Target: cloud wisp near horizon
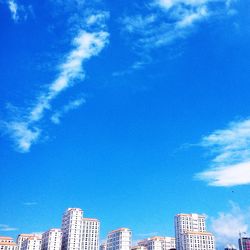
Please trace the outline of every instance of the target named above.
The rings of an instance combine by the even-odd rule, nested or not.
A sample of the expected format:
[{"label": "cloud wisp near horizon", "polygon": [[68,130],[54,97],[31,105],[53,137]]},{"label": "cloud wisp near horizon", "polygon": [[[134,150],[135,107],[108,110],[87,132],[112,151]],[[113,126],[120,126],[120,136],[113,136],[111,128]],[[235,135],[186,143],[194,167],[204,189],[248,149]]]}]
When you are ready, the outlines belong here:
[{"label": "cloud wisp near horizon", "polygon": [[4,224],[0,224],[0,232],[6,232],[17,231],[18,229],[19,228],[8,226],[10,225]]},{"label": "cloud wisp near horizon", "polygon": [[[31,146],[39,140],[43,131],[40,122],[45,116],[45,112],[51,109],[53,100],[62,92],[74,85],[75,81],[84,79],[85,74],[84,73],[83,63],[90,59],[90,58],[99,54],[108,43],[109,38],[109,34],[106,30],[106,26],[103,22],[106,18],[106,12],[95,12],[86,18],[86,26],[90,29],[80,29],[77,33],[73,40],[73,49],[68,54],[59,66],[59,71],[58,75],[54,81],[50,83],[46,89],[41,94],[36,97],[36,100],[33,105],[25,109],[26,110],[23,115],[16,116],[12,119],[2,122],[2,126],[6,132],[14,142],[18,151],[23,152],[28,152]],[[74,108],[82,104],[78,102],[72,104],[57,116],[57,122],[59,122],[59,118],[64,114]]]},{"label": "cloud wisp near horizon", "polygon": [[238,245],[238,237],[240,232],[248,232],[250,225],[248,221],[249,221],[250,215],[250,210],[249,208],[243,209],[237,204],[233,202],[230,202],[230,210],[225,212],[220,212],[215,216],[210,218],[211,224],[211,229],[214,234],[216,238],[216,243],[218,247],[224,248],[227,244],[231,244]]},{"label": "cloud wisp near horizon", "polygon": [[231,122],[226,128],[221,130],[217,130],[213,132],[209,135],[202,138],[201,146],[207,149],[211,152],[212,156],[211,164],[209,168],[202,172],[197,174],[196,177],[201,180],[206,181],[209,185],[214,186],[228,187],[233,186],[250,184],[250,119],[246,119],[235,122]]}]

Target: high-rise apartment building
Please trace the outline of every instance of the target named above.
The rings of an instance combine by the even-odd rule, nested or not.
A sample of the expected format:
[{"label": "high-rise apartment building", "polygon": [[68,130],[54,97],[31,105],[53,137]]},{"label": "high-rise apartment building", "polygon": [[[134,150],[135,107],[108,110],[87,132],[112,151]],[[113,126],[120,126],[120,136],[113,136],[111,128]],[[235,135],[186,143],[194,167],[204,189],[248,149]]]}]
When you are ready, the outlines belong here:
[{"label": "high-rise apartment building", "polygon": [[16,243],[14,242],[13,238],[10,237],[0,236],[0,250],[17,250],[17,248],[18,248]]},{"label": "high-rise apartment building", "polygon": [[50,229],[42,234],[42,237],[41,250],[61,250],[62,236],[62,234],[61,229]]},{"label": "high-rise apartment building", "polygon": [[24,240],[21,245],[21,249],[19,250],[41,250],[41,237],[36,235],[37,236],[32,236]]},{"label": "high-rise apartment building", "polygon": [[138,242],[139,247],[140,246],[144,246],[146,249],[147,250],[170,250],[175,249],[175,238],[171,237],[162,237],[156,236],[154,237],[148,238],[142,241]]},{"label": "high-rise apartment building", "polygon": [[99,250],[99,236],[100,224],[98,220],[96,219],[84,218],[82,209],[78,208],[70,208],[63,214],[62,227],[62,250]]},{"label": "high-rise apartment building", "polygon": [[82,223],[83,213],[82,209],[78,208],[70,208],[64,213],[62,223],[62,250],[82,250]]},{"label": "high-rise apartment building", "polygon": [[179,214],[175,216],[175,225],[176,245],[176,249],[179,250],[215,250],[215,243],[214,236],[210,233],[206,231],[206,225],[205,220],[206,220],[205,216],[196,214]]},{"label": "high-rise apartment building", "polygon": [[132,242],[132,233],[130,229],[126,228],[122,228],[115,230],[111,231],[108,235],[107,242],[107,250],[130,250]]},{"label": "high-rise apartment building", "polygon": [[83,218],[83,224],[82,222],[83,232],[82,249],[85,250],[98,250],[99,246],[99,239],[100,223],[97,219],[87,218]]},{"label": "high-rise apartment building", "polygon": [[241,237],[239,240],[239,250],[250,250],[250,237]]}]

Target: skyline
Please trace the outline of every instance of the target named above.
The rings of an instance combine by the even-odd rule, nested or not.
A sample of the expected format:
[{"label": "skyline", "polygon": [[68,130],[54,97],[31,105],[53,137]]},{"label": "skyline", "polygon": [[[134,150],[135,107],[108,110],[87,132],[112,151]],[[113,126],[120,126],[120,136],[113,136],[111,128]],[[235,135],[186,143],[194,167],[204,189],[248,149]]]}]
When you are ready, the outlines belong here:
[{"label": "skyline", "polygon": [[38,2],[30,0],[0,0],[0,26],[3,34],[0,39],[0,136],[0,173],[1,177],[0,190],[0,234],[21,232],[44,231],[50,223],[57,224],[58,218],[47,218],[47,214],[62,214],[64,207],[81,207],[103,221],[103,235],[111,228],[128,224],[139,234],[154,232],[165,235],[173,235],[171,220],[175,214],[183,212],[205,213],[208,217],[208,226],[222,245],[226,241],[236,241],[235,234],[240,231],[249,233],[250,221],[250,203],[246,196],[250,191],[250,118],[249,106],[250,90],[249,83],[250,3],[243,0],[148,0],[130,2],[106,0],[62,0]]}]

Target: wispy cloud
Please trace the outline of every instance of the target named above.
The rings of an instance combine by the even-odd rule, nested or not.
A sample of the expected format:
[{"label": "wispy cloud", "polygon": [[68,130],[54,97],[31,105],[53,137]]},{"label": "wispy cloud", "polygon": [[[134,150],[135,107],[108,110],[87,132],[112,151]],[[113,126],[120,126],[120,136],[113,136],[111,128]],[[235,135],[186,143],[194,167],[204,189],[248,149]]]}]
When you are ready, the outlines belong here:
[{"label": "wispy cloud", "polygon": [[[149,51],[155,49],[173,44],[176,40],[186,38],[194,29],[200,23],[210,19],[212,17],[226,15],[233,9],[233,1],[225,0],[150,0],[143,10],[143,15],[141,9],[139,14],[127,15],[121,20],[123,33],[125,33],[126,39],[129,39],[129,44],[133,43],[132,47],[137,54],[145,56],[145,54],[149,54]],[[143,65],[143,58],[138,61]]]},{"label": "wispy cloud", "polygon": [[68,112],[77,108],[84,104],[86,102],[84,98],[80,98],[69,102],[67,105],[63,106],[61,110],[56,111],[51,117],[51,121],[56,124],[59,124],[62,116],[68,113]]},{"label": "wispy cloud", "polygon": [[18,21],[19,17],[18,10],[19,12],[17,3],[13,0],[9,0],[8,3],[9,9],[11,13],[12,17],[12,18],[14,21]]},{"label": "wispy cloud", "polygon": [[19,228],[12,227],[8,225],[4,224],[0,224],[0,231],[4,232],[17,231],[18,229]]},{"label": "wispy cloud", "polygon": [[[92,57],[98,55],[108,42],[109,35],[103,23],[100,27],[100,12],[95,20],[92,14],[92,20],[89,24],[85,25],[86,29],[80,29],[72,41],[73,48],[65,58],[63,62],[58,66],[59,70],[58,75],[54,81],[50,83],[46,89],[41,94],[37,96],[36,100],[32,106],[27,108],[23,115],[2,123],[5,129],[5,131],[14,141],[19,152],[28,152],[32,144],[36,143],[41,136],[42,130],[40,122],[44,117],[46,111],[51,109],[52,102],[57,96],[70,87],[72,87],[77,80],[83,80],[85,75],[83,67],[83,63]],[[69,111],[71,107],[67,107],[65,112]],[[102,21],[106,20],[103,17]],[[93,21],[98,21],[97,24]],[[89,31],[85,30],[89,28]]]},{"label": "wispy cloud", "polygon": [[132,35],[137,37],[135,42],[136,48],[150,49],[160,47],[168,44],[176,40],[176,39],[185,37],[192,31],[192,27],[199,22],[203,21],[210,17],[220,14],[228,14],[228,9],[232,9],[232,1],[224,0],[216,0],[212,1],[208,0],[155,0],[150,2],[149,1],[148,14],[144,15],[140,14],[132,16],[125,16],[122,21],[124,31]]},{"label": "wispy cloud", "polygon": [[217,246],[218,246],[222,248],[226,246],[226,244],[233,244],[237,245],[237,241],[239,236],[239,232],[246,232],[248,231],[250,226],[249,222],[250,216],[250,210],[248,209],[243,210],[236,204],[232,202],[231,203],[231,207],[230,211],[226,212],[220,212],[216,217],[212,217],[211,220],[211,229],[214,234],[215,234]]},{"label": "wispy cloud", "polygon": [[226,129],[221,130],[217,130],[202,139],[202,146],[210,151],[212,155],[211,165],[210,168],[196,175],[196,177],[209,183],[209,185],[216,186],[234,186],[239,185],[250,184],[250,119],[230,123]]},{"label": "wispy cloud", "polygon": [[38,205],[38,203],[33,201],[28,201],[30,202],[23,202],[23,205],[28,206],[33,206]]},{"label": "wispy cloud", "polygon": [[152,237],[158,235],[158,232],[151,232],[147,233],[139,233],[135,235],[138,237],[143,238]]},{"label": "wispy cloud", "polygon": [[21,4],[20,4],[15,0],[7,0],[6,3],[8,7],[13,21],[17,23],[19,21],[23,19],[25,20],[31,13],[33,16],[33,9],[31,5],[25,6]]}]

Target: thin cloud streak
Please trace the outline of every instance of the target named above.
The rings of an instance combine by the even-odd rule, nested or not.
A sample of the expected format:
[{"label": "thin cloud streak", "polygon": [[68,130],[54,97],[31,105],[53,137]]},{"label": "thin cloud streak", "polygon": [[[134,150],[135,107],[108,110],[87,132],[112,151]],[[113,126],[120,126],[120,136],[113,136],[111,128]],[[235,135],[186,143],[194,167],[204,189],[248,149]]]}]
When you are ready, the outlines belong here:
[{"label": "thin cloud streak", "polygon": [[220,130],[215,131],[209,135],[204,137],[201,144],[202,146],[210,151],[213,157],[211,160],[211,164],[210,168],[196,175],[198,179],[208,182],[209,185],[216,186],[224,186],[224,187],[250,184],[250,119],[246,119],[246,120],[230,123],[226,129]]},{"label": "thin cloud streak", "polygon": [[79,98],[79,99],[74,100],[70,102],[66,105],[60,110],[54,113],[51,117],[51,121],[56,124],[59,124],[62,117],[62,116],[66,114],[70,111],[80,107],[82,105],[87,101],[83,98]]},{"label": "thin cloud streak", "polygon": [[[73,40],[73,50],[68,55],[63,63],[59,67],[59,73],[56,79],[50,84],[49,84],[47,89],[38,96],[35,104],[31,107],[27,109],[28,112],[20,118],[16,118],[10,121],[2,122],[2,124],[10,137],[15,143],[18,151],[23,152],[28,152],[33,144],[36,143],[41,136],[42,130],[39,125],[39,121],[44,118],[45,111],[51,109],[51,103],[60,93],[73,86],[76,80],[84,79],[85,74],[82,64],[92,57],[98,55],[108,42],[109,34],[105,31],[104,26],[101,26],[101,31],[89,32],[82,30],[79,31],[77,36]],[[100,15],[96,20],[100,21]],[[91,24],[93,27],[93,22]]]},{"label": "thin cloud streak", "polygon": [[23,202],[23,205],[28,206],[34,206],[39,204],[36,202]]},{"label": "thin cloud streak", "polygon": [[0,231],[5,232],[17,231],[18,229],[19,228],[11,227],[9,225],[5,224],[0,224]]}]

